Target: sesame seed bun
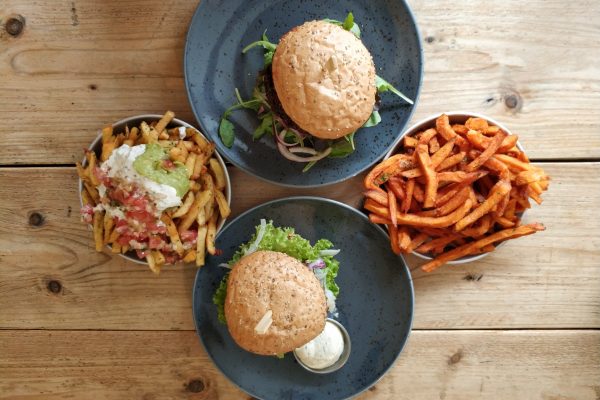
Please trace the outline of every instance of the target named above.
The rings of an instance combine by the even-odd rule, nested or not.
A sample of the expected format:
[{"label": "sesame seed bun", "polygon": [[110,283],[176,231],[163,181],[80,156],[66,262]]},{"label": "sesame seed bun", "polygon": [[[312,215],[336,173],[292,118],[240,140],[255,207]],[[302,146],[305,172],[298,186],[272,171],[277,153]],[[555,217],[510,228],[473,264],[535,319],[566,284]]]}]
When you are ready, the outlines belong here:
[{"label": "sesame seed bun", "polygon": [[370,53],[358,38],[341,27],[325,21],[310,21],[293,29],[282,37],[275,52],[272,63],[272,71],[274,84],[277,95],[287,115],[301,128],[314,136],[325,139],[335,139],[356,131],[367,121],[373,110],[376,92],[375,81],[375,67]]},{"label": "sesame seed bun", "polygon": [[[303,345],[318,336],[324,329],[327,309],[324,291],[314,274],[302,263],[294,258],[282,253],[270,251],[257,251],[239,260],[233,267],[228,279],[226,300],[224,308],[228,329],[235,342],[241,347],[250,352],[263,355],[283,354]],[[273,321],[266,325],[261,323],[268,314]],[[257,333],[257,325],[262,327]]]}]

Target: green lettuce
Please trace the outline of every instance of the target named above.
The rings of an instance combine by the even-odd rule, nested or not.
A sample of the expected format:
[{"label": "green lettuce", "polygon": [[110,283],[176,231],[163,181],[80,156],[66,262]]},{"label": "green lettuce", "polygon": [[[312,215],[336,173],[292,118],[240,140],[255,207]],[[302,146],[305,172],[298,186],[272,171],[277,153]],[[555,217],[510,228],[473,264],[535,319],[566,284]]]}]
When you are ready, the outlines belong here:
[{"label": "green lettuce", "polygon": [[[287,227],[275,227],[271,220],[266,224],[264,236],[258,246],[257,250],[267,250],[281,252],[297,259],[304,263],[314,261],[320,258],[324,261],[326,266],[323,270],[325,274],[325,286],[337,297],[339,294],[339,288],[335,281],[339,268],[339,261],[332,256],[327,256],[320,255],[321,251],[333,248],[333,243],[326,239],[319,239],[313,247],[309,241],[297,234],[293,228]],[[224,305],[227,290],[228,273],[222,280],[213,297],[213,302],[217,307],[219,321],[225,324]],[[232,267],[243,257],[245,253],[255,241],[260,230],[260,224],[250,240],[239,247],[227,264]]]}]

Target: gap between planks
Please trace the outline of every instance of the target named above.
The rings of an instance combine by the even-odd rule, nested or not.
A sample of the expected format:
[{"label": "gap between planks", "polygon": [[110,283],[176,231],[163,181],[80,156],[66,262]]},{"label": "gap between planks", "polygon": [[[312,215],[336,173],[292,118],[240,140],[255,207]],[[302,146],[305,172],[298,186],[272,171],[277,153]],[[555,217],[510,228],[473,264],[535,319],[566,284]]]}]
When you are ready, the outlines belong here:
[{"label": "gap between planks", "polygon": [[[515,332],[539,332],[541,331],[550,332],[554,331],[561,332],[593,331],[600,332],[600,328],[590,327],[550,327],[546,328],[542,327],[509,327],[507,328],[429,328],[425,329],[421,328],[413,328],[410,332],[436,332],[440,333],[445,332],[449,333],[456,332],[475,332],[480,333],[506,331]],[[0,332],[13,331],[37,331],[60,332],[146,332],[196,332],[196,330],[184,329],[99,329],[95,328],[85,329],[63,329],[41,328],[0,327]]]},{"label": "gap between planks", "polygon": [[[76,163],[56,164],[0,164],[0,169],[35,168],[74,168]],[[530,159],[530,163],[539,163],[543,164],[550,163],[591,163],[600,162],[600,158],[571,158],[567,159],[557,158],[551,159]],[[238,168],[229,162],[229,161],[225,160],[227,167]]]}]

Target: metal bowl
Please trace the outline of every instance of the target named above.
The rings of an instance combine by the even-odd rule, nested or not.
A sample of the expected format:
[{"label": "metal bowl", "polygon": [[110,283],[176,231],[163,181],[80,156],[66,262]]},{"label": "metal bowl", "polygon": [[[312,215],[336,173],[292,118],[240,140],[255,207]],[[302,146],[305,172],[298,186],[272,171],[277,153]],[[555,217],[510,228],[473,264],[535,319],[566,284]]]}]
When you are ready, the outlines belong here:
[{"label": "metal bowl", "polygon": [[345,365],[348,360],[351,350],[351,342],[350,337],[347,331],[343,325],[339,322],[331,318],[327,318],[326,322],[330,322],[336,326],[337,326],[341,333],[344,340],[344,348],[341,355],[335,363],[328,367],[320,369],[315,369],[310,367],[304,363],[300,357],[296,355],[296,350],[293,351],[294,356],[299,364],[305,369],[311,372],[318,374],[326,374],[334,372],[340,369]]},{"label": "metal bowl", "polygon": [[[435,121],[442,113],[437,113],[419,121],[414,124],[400,136],[394,144],[392,148],[386,155],[384,160],[399,152],[403,148],[402,139],[406,136],[410,136],[427,129],[435,126]],[[453,111],[445,113],[449,118],[451,124],[464,124],[468,118],[481,118],[486,120],[491,124],[497,126],[511,136],[512,133],[506,126],[494,119],[485,115],[477,113],[461,111]],[[482,253],[475,255],[467,256],[445,263],[448,264],[463,264],[482,259],[490,253]],[[430,255],[419,253],[415,251],[411,253],[420,258],[428,261],[434,259]],[[516,145],[519,150],[524,151],[524,149],[518,141]],[[497,248],[505,242],[501,242],[495,247]]]},{"label": "metal bowl", "polygon": [[[119,132],[123,131],[126,126],[132,127],[140,125],[143,120],[149,123],[160,120],[163,115],[155,114],[144,114],[130,117],[120,120],[112,124],[114,131]],[[220,164],[224,172],[226,180],[225,196],[229,205],[231,204],[231,183],[227,168],[223,159],[215,149],[214,155]],[[203,137],[208,140],[210,140],[192,125],[180,119],[175,118],[167,125],[167,129],[181,126],[194,129]],[[100,132],[90,145],[88,149],[94,151],[99,158],[102,146],[102,135]],[[130,251],[124,254],[120,253],[117,254],[126,259],[139,264],[147,265],[148,263],[144,260],[139,259],[134,251]],[[80,206],[84,206],[81,195],[83,184],[80,178],[78,183]],[[217,234],[225,223],[226,219],[219,217],[217,228]],[[87,159],[84,157],[82,161],[83,166],[87,166]],[[112,247],[107,245],[109,249]]]}]

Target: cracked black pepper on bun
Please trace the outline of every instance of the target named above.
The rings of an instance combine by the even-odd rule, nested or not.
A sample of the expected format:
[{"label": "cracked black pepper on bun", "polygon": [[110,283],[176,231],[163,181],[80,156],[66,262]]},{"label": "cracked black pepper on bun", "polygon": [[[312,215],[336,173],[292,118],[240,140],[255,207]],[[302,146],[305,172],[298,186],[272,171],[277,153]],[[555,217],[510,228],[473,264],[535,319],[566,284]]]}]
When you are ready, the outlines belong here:
[{"label": "cracked black pepper on bun", "polygon": [[250,352],[262,355],[275,355],[287,353],[309,342],[323,331],[327,315],[327,303],[323,289],[314,274],[300,261],[283,253],[271,251],[257,251],[249,255],[242,257],[233,267],[227,282],[227,293],[224,305],[224,310],[228,329],[235,342],[244,349]]},{"label": "cracked black pepper on bun", "polygon": [[373,111],[376,93],[375,76],[375,68],[371,55],[360,39],[350,32],[337,25],[324,21],[310,21],[291,30],[281,38],[272,60],[272,74],[274,86],[279,100],[286,114],[303,130],[314,136],[324,139],[336,139],[354,132],[365,124]]}]

